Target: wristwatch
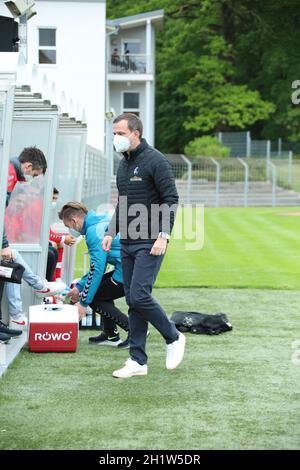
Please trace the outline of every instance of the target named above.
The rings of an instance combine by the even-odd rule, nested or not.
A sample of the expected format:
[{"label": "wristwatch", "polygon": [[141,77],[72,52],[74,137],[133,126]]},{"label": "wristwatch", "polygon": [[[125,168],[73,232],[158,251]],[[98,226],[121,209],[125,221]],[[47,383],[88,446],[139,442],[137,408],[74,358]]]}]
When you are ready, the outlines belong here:
[{"label": "wristwatch", "polygon": [[159,238],[163,239],[168,241],[170,239],[170,235],[166,232],[159,232],[158,237]]}]

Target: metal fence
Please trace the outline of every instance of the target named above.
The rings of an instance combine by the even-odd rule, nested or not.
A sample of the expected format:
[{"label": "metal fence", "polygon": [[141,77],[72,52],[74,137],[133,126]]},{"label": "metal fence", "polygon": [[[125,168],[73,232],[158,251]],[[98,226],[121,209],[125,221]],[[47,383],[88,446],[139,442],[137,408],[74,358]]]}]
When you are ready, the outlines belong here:
[{"label": "metal fence", "polygon": [[125,54],[120,56],[118,55],[112,55],[111,59],[108,63],[108,73],[135,73],[139,74],[152,73],[152,57],[144,54]]},{"label": "metal fence", "polygon": [[230,148],[230,157],[242,157],[251,155],[251,141],[250,132],[218,132],[218,140],[224,145]]},{"label": "metal fence", "polygon": [[291,205],[300,205],[300,189],[297,185],[300,168],[298,161],[294,162],[291,157],[287,159],[255,158],[220,158],[188,157],[184,155],[173,155],[167,155],[172,166],[181,204],[202,204],[212,207],[235,207]]},{"label": "metal fence", "polygon": [[115,176],[117,173],[121,159],[122,159],[122,155],[121,154],[114,151],[113,156],[113,175]]},{"label": "metal fence", "polygon": [[109,202],[110,196],[110,179],[108,173],[108,169],[107,160],[101,151],[92,147],[87,145],[86,149],[84,173],[83,191],[82,200],[85,205],[90,209],[97,209],[98,206]]},{"label": "metal fence", "polygon": [[[218,137],[225,145],[231,145],[231,158],[188,157],[182,154],[167,154],[168,159],[171,163],[181,203],[186,204],[203,204],[209,207],[287,206],[300,205],[300,160],[293,159],[293,152],[285,149],[280,140],[276,143],[266,140],[257,140],[251,139],[250,132],[233,132],[231,133],[219,133]],[[117,192],[114,177],[111,186],[111,201],[115,206],[117,199]],[[120,154],[114,152],[114,158],[113,175],[116,175],[121,158]]]},{"label": "metal fence", "polygon": [[283,142],[279,137],[277,141],[265,140],[256,140],[251,138],[250,131],[245,132],[219,132],[217,135],[218,141],[230,149],[230,157],[252,157],[275,158],[288,158],[290,154],[290,144]]}]

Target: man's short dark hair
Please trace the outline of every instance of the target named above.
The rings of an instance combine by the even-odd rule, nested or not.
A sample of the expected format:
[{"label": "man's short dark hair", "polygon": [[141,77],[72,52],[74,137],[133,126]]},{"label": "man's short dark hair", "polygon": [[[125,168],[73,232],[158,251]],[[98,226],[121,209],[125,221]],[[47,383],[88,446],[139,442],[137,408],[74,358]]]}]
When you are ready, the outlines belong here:
[{"label": "man's short dark hair", "polygon": [[53,189],[53,194],[59,194],[59,192],[57,188],[55,186]]},{"label": "man's short dark hair", "polygon": [[76,216],[84,218],[88,211],[87,207],[83,204],[79,202],[73,201],[75,202],[70,202],[64,205],[60,211],[58,215],[59,215],[60,220],[69,220]]},{"label": "man's short dark hair", "polygon": [[47,169],[47,162],[44,154],[41,150],[36,147],[27,147],[29,148],[24,148],[18,158],[21,164],[22,163],[26,163],[28,162],[32,164],[33,171],[34,170],[38,170],[43,169],[43,173],[44,175]]},{"label": "man's short dark hair", "polygon": [[143,126],[142,122],[137,115],[136,115],[132,113],[123,113],[115,118],[113,122],[113,124],[117,123],[123,120],[126,120],[128,124],[128,129],[132,132],[136,130],[138,130],[140,135],[140,138],[142,138],[143,130]]}]

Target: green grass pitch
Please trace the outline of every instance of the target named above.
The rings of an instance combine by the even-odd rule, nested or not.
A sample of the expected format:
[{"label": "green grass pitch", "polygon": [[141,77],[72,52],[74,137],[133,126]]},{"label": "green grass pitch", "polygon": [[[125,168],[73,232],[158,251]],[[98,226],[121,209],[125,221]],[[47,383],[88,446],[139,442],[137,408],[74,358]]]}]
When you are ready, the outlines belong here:
[{"label": "green grass pitch", "polygon": [[[170,316],[174,310],[195,310],[209,313],[226,312],[233,325],[233,331],[218,336],[188,335],[185,359],[178,369],[169,372],[165,368],[165,345],[159,334],[152,328],[147,343],[149,362],[148,376],[122,380],[112,379],[111,372],[122,365],[128,356],[128,351],[88,345],[88,337],[94,333],[86,331],[80,333],[77,354],[30,354],[26,348],[18,357],[0,382],[0,449],[271,449],[299,449],[300,443],[299,383],[300,379],[299,315],[300,295],[300,242],[299,238],[300,218],[282,214],[296,212],[298,208],[266,208],[262,209],[205,209],[205,241],[203,249],[195,252],[184,250],[185,243],[174,239],[170,244],[157,284],[154,294]],[[82,275],[82,257],[85,247],[81,243],[78,252],[76,277]],[[122,310],[127,310],[123,299],[117,302]]]},{"label": "green grass pitch", "polygon": [[[0,449],[231,449],[299,449],[300,441],[299,385],[300,377],[299,353],[294,348],[294,342],[299,339],[299,316],[300,292],[292,291],[245,289],[156,289],[155,296],[169,314],[176,309],[188,309],[210,312],[225,311],[233,324],[233,331],[219,336],[188,335],[184,362],[174,371],[165,370],[165,345],[159,334],[152,328],[147,343],[149,376],[120,380],[111,378],[112,371],[122,366],[127,357],[128,351],[89,345],[87,340],[91,332],[81,332],[78,350],[76,354],[33,354],[26,351],[20,354],[0,383],[1,434]],[[293,356],[299,359],[293,364]]]},{"label": "green grass pitch", "polygon": [[[202,249],[194,251],[186,251],[186,240],[172,240],[156,283],[156,287],[192,287],[247,288],[292,289],[300,290],[300,216],[289,216],[290,213],[300,212],[300,208],[222,208],[218,209],[210,208],[204,210],[204,245]],[[78,250],[75,274],[79,277],[83,274],[83,253],[86,249],[85,245],[81,244]]]}]

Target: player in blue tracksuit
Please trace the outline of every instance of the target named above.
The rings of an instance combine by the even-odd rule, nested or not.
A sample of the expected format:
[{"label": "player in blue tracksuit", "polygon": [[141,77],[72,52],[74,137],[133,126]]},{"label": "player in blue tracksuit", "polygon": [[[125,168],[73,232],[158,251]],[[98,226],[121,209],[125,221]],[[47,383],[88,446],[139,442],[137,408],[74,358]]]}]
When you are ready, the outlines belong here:
[{"label": "player in blue tracksuit", "polygon": [[[88,273],[83,276],[72,290],[68,294],[78,307],[80,317],[85,316],[87,305],[102,315],[103,323],[103,331],[99,336],[90,338],[90,342],[101,345],[109,345],[121,347],[128,347],[128,340],[122,343],[119,336],[116,324],[120,325],[128,333],[128,317],[119,310],[114,304],[114,300],[124,296],[123,280],[120,251],[120,238],[118,234],[114,239],[109,253],[104,251],[101,244],[104,237],[105,231],[110,221],[110,217],[106,214],[96,214],[93,210],[89,211],[83,204],[76,202],[70,202],[64,205],[59,214],[60,218],[69,229],[72,236],[76,237],[84,235],[90,256],[90,268]],[[107,273],[105,272],[108,264],[113,265],[115,269]]]}]

